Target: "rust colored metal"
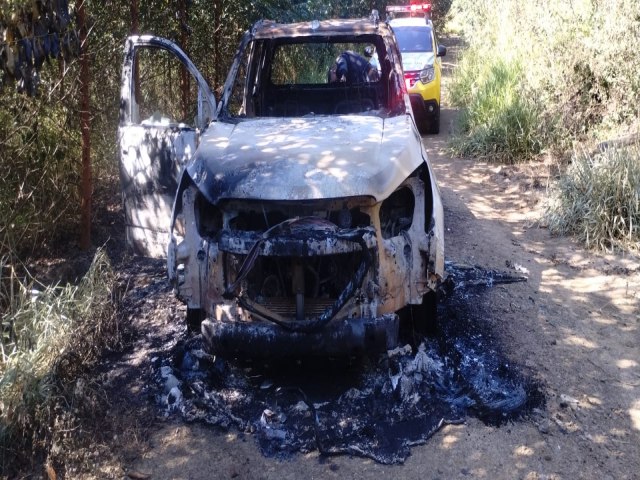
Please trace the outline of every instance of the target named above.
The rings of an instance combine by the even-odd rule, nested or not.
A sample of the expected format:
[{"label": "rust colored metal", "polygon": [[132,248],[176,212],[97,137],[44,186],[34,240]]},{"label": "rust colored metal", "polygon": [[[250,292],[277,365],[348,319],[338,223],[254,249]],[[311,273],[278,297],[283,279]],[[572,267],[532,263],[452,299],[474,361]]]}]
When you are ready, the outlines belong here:
[{"label": "rust colored metal", "polygon": [[80,58],[81,70],[81,105],[80,112],[82,144],[81,203],[81,228],[80,247],[87,250],[91,244],[91,222],[92,200],[92,175],[90,139],[90,94],[89,90],[90,80],[89,58],[88,51],[88,41],[86,21],[85,1],[79,3],[78,10],[79,36],[81,45],[81,54]]}]

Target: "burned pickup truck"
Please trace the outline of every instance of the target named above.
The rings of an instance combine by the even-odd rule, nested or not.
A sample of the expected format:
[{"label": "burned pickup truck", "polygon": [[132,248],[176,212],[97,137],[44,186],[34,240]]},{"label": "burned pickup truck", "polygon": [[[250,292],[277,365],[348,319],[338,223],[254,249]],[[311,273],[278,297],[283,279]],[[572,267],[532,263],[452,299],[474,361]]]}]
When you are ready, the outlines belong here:
[{"label": "burned pickup truck", "polygon": [[[121,176],[128,244],[137,254],[167,258],[168,278],[187,307],[187,322],[201,330],[207,345],[215,353],[259,355],[325,355],[362,353],[396,347],[400,323],[406,320],[419,327],[433,320],[433,297],[444,271],[443,212],[438,188],[414,121],[403,78],[401,59],[392,31],[373,14],[372,18],[284,24],[260,20],[244,35],[218,101],[195,66],[175,44],[154,36],[133,36],[126,41],[119,130]],[[192,98],[183,95],[186,81]]]}]

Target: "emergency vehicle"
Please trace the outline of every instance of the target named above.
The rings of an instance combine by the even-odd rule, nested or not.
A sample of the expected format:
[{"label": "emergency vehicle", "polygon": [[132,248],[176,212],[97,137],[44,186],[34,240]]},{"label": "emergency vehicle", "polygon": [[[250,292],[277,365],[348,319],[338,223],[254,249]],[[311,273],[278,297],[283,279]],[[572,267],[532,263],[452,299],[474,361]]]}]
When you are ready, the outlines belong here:
[{"label": "emergency vehicle", "polygon": [[440,126],[441,92],[441,57],[446,56],[446,47],[437,43],[433,24],[431,18],[432,4],[428,3],[419,4],[386,6],[387,22],[393,30],[401,52],[405,83],[409,94],[416,124],[420,133],[439,134]]}]

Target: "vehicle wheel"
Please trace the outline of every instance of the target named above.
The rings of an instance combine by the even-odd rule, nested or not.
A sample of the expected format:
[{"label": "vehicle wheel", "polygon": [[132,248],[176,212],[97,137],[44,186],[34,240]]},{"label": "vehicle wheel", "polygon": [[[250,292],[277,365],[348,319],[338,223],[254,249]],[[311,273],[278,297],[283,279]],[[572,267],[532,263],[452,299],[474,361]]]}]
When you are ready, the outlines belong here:
[{"label": "vehicle wheel", "polygon": [[187,328],[189,332],[200,333],[201,331],[201,324],[204,319],[204,313],[202,309],[194,308],[187,308],[186,318],[186,322]]},{"label": "vehicle wheel", "polygon": [[429,132],[429,128],[430,126],[428,119],[423,115],[418,114],[416,115],[415,116],[415,120],[418,131],[421,135],[423,135]]},{"label": "vehicle wheel", "polygon": [[429,133],[432,134],[439,134],[440,130],[440,113],[438,110],[438,112],[431,120],[429,128]]},{"label": "vehicle wheel", "polygon": [[431,291],[423,296],[423,301],[421,306],[423,311],[424,318],[424,322],[426,333],[430,334],[434,334],[437,330],[438,320],[437,318],[438,314],[438,296],[435,291]]},{"label": "vehicle wheel", "polygon": [[413,327],[415,331],[423,335],[434,335],[437,330],[437,296],[436,292],[429,292],[423,296],[423,300],[421,305],[412,306],[411,313],[413,320]]}]

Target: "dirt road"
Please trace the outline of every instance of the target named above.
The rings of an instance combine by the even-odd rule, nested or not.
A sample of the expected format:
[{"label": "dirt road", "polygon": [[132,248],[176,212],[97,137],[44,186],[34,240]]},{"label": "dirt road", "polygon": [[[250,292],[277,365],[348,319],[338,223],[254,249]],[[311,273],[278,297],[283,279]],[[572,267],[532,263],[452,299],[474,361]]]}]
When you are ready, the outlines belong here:
[{"label": "dirt road", "polygon": [[[593,255],[566,238],[555,238],[537,224],[547,179],[544,164],[510,167],[452,158],[445,148],[455,111],[443,110],[442,134],[423,138],[436,172],[445,204],[446,248],[448,260],[495,269],[516,269],[527,274],[529,282],[493,288],[484,298],[489,316],[484,320],[502,345],[503,353],[541,383],[547,403],[524,419],[497,427],[469,418],[464,424],[445,426],[424,445],[414,447],[404,465],[384,466],[367,459],[344,456],[321,458],[318,453],[298,454],[286,460],[263,457],[251,435],[227,432],[196,424],[185,424],[178,418],[161,419],[144,394],[154,356],[172,346],[177,306],[166,289],[153,315],[146,314],[135,320],[138,337],[135,349],[113,363],[107,377],[122,379],[118,383],[130,405],[145,411],[152,426],[138,429],[124,423],[112,442],[117,451],[125,451],[125,469],[138,478],[169,479],[239,478],[243,479],[372,478],[601,479],[640,479],[640,259],[616,255]],[[144,289],[164,281],[152,272],[139,274],[131,285],[140,292],[138,303],[144,302]],[[122,476],[110,462],[95,465],[90,477]],[[135,432],[151,432],[148,438],[139,438]]]}]

